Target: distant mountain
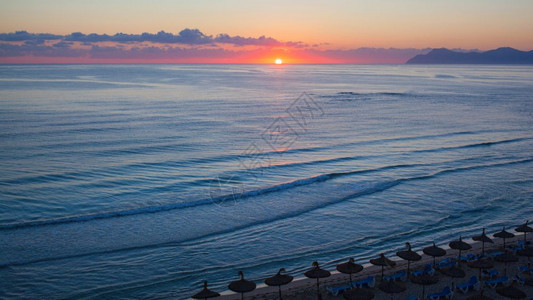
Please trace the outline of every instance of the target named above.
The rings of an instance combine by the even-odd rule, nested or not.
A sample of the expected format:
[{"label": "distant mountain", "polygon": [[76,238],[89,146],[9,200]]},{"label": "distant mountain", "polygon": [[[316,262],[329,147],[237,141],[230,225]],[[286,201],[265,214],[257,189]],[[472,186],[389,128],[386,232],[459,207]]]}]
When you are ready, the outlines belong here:
[{"label": "distant mountain", "polygon": [[460,52],[449,50],[444,48],[431,50],[429,53],[415,56],[406,62],[408,64],[533,64],[533,51],[522,51],[507,47],[506,47],[484,52]]}]

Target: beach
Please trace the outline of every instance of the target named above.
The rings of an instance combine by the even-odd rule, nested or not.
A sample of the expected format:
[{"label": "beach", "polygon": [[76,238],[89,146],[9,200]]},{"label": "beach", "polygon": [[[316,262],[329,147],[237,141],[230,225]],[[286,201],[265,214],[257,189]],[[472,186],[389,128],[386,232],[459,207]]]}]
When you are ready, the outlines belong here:
[{"label": "beach", "polygon": [[[291,274],[298,278],[289,284],[282,287],[283,299],[312,300],[317,299],[316,290],[316,279],[301,278],[296,274]],[[466,262],[461,262],[460,267],[467,275],[463,278],[452,278],[435,271],[439,279],[438,283],[425,287],[425,295],[441,292],[447,286],[451,286],[452,281],[455,285],[468,282],[470,276],[478,276],[480,270],[468,267]],[[381,267],[362,262],[358,263],[364,263],[364,270],[352,276],[353,281],[364,279],[369,276],[374,276],[376,280],[375,287],[371,289],[375,294],[375,299],[391,299],[391,294],[387,294],[378,289],[381,273]],[[322,299],[344,299],[342,295],[335,296],[325,290],[327,286],[341,286],[349,283],[348,275],[333,271],[331,277],[320,279]],[[524,278],[529,278],[519,271],[517,267],[528,265],[528,257],[519,257],[518,262],[507,263],[506,267],[504,263],[495,263],[494,269],[498,270],[501,276],[507,267],[507,276],[512,279],[516,274]],[[277,287],[268,287],[263,285],[255,290],[245,294],[245,299],[279,299]],[[401,293],[393,294],[393,299],[402,299],[412,296],[417,296],[421,299],[423,286],[405,281],[408,290]],[[422,269],[427,264],[432,264],[433,258],[418,251],[422,256],[422,260],[410,263],[411,271]],[[398,264],[394,267],[386,267],[385,275],[389,275],[407,268],[407,262],[396,257],[389,257]],[[494,244],[485,243],[485,252],[490,253],[502,250],[503,244],[501,239],[494,238]],[[480,254],[482,249],[482,243],[463,239],[473,246],[471,250],[463,251],[463,256],[469,253]],[[447,251],[445,256],[437,258],[437,262],[447,258],[456,258],[459,250],[454,250],[444,245],[439,245]],[[483,294],[494,299],[505,299],[501,295],[497,294],[494,288],[484,286]],[[466,299],[480,293],[476,290],[463,293],[456,291],[453,299]],[[239,300],[241,296],[227,291],[215,299]],[[522,285],[514,284],[528,295],[527,299],[533,296],[533,285]],[[523,234],[506,240],[507,245],[516,244],[517,241],[523,241]],[[229,293],[232,295],[223,295]]]}]

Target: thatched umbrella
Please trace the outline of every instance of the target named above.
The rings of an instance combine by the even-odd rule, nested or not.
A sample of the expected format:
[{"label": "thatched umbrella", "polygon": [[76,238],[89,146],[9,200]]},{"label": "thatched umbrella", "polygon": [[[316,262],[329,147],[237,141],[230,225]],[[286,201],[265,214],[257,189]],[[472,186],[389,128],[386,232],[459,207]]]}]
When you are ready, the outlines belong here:
[{"label": "thatched umbrella", "polygon": [[279,290],[279,298],[282,299],[281,286],[289,283],[293,281],[293,276],[291,276],[286,274],[282,274],[280,273],[285,272],[285,268],[281,268],[277,273],[277,274],[273,276],[266,279],[265,282],[268,286],[278,286]]},{"label": "thatched umbrella", "polygon": [[256,284],[254,282],[250,281],[244,279],[243,271],[239,271],[238,273],[240,277],[240,280],[231,282],[228,287],[229,287],[229,289],[237,293],[241,293],[241,299],[244,299],[244,293],[246,293],[252,291],[256,288]]},{"label": "thatched umbrella", "polygon": [[472,247],[471,245],[463,241],[462,240],[462,236],[460,236],[459,240],[453,241],[449,243],[449,246],[450,248],[455,250],[459,250],[459,256],[458,254],[459,259],[459,263],[461,262],[460,258],[461,256],[461,252],[464,251],[471,249]]},{"label": "thatched umbrella", "polygon": [[518,257],[508,252],[504,252],[506,253],[498,255],[493,259],[498,262],[502,262],[505,264],[504,271],[504,275],[507,275],[507,264],[510,262],[516,262],[518,261]]},{"label": "thatched umbrella", "polygon": [[466,299],[469,300],[494,300],[493,298],[483,295],[483,290],[478,294],[474,295]]},{"label": "thatched umbrella", "polygon": [[419,276],[415,276],[411,277],[411,282],[413,283],[422,285],[423,289],[422,290],[422,298],[420,299],[425,299],[425,286],[430,285],[436,284],[438,282],[438,278],[436,276],[432,276],[428,274],[423,274]]},{"label": "thatched umbrella", "polygon": [[343,294],[344,299],[351,300],[370,300],[374,298],[374,292],[371,290],[367,288],[355,288],[348,291]]},{"label": "thatched umbrella", "polygon": [[509,286],[500,287],[495,290],[498,294],[507,298],[516,299],[522,299],[527,297],[527,294],[523,291],[514,286],[514,283]]},{"label": "thatched umbrella", "polygon": [[425,248],[424,247],[423,251],[425,254],[433,257],[433,264],[434,268],[436,264],[436,257],[440,257],[445,255],[446,253],[446,251],[444,249],[439,247],[435,245],[435,242],[433,242],[433,245]]},{"label": "thatched umbrella", "polygon": [[511,233],[506,231],[504,226],[502,230],[502,231],[499,232],[494,234],[493,236],[498,238],[502,238],[503,240],[503,246],[505,250],[506,244],[506,239],[511,238],[513,238],[515,235]]},{"label": "thatched umbrella", "polygon": [[370,263],[377,266],[381,266],[382,270],[381,275],[381,280],[383,280],[384,274],[384,267],[387,266],[393,267],[397,264],[395,262],[385,257],[386,256],[382,253],[381,253],[379,258],[373,259],[370,260]]},{"label": "thatched umbrella", "polygon": [[404,250],[396,252],[397,256],[405,260],[407,260],[407,276],[409,279],[410,275],[410,262],[413,261],[418,261],[422,258],[419,254],[414,251],[412,251],[410,243],[406,243],[407,250]]},{"label": "thatched umbrella", "polygon": [[216,292],[212,291],[208,289],[208,285],[207,281],[204,281],[203,286],[204,286],[203,290],[192,296],[193,299],[205,299],[212,298],[220,296],[220,294]]},{"label": "thatched umbrella", "polygon": [[318,262],[314,260],[313,264],[313,268],[303,274],[309,278],[316,278],[317,286],[317,295],[318,299],[321,299],[321,296],[319,286],[319,278],[325,278],[330,276],[332,274],[328,271],[320,268]]},{"label": "thatched umbrella", "polygon": [[533,248],[529,247],[527,247],[525,248],[517,251],[517,253],[518,255],[528,257],[528,263],[529,265],[530,258],[533,257]]},{"label": "thatched umbrella", "polygon": [[529,231],[529,233],[533,232],[533,228],[531,228],[528,224],[529,221],[526,221],[525,223],[519,226],[514,230],[517,232],[523,232],[524,234],[524,242],[526,242],[526,235]]},{"label": "thatched umbrella", "polygon": [[345,274],[349,274],[350,284],[352,284],[352,274],[354,274],[359,272],[363,270],[363,266],[355,263],[353,258],[349,258],[349,261],[341,264],[337,265],[336,269],[340,272]]},{"label": "thatched umbrella", "polygon": [[482,257],[484,256],[484,252],[485,246],[484,248],[485,243],[493,243],[492,239],[489,238],[485,233],[485,228],[483,228],[482,234],[478,236],[474,236],[473,239],[475,241],[481,241],[482,243]]},{"label": "thatched umbrella", "polygon": [[454,279],[457,278],[464,278],[466,275],[465,271],[457,267],[450,267],[452,268],[444,269],[440,270],[441,273],[452,278],[452,286],[454,286]]},{"label": "thatched umbrella", "polygon": [[406,285],[400,282],[390,281],[383,281],[379,284],[378,288],[384,292],[391,295],[391,299],[393,299],[393,294],[397,293],[401,293],[405,291],[406,289]]},{"label": "thatched umbrella", "polygon": [[518,250],[517,253],[518,255],[528,257],[528,258],[533,257],[533,248],[529,247],[526,247],[526,248]]},{"label": "thatched umbrella", "polygon": [[[481,281],[481,273],[482,269],[489,269],[493,267],[494,265],[493,261],[489,259],[484,259],[480,258],[480,259],[473,261],[469,262],[468,265],[470,267],[479,269],[479,277]],[[483,282],[481,285],[481,289],[483,292]]]}]

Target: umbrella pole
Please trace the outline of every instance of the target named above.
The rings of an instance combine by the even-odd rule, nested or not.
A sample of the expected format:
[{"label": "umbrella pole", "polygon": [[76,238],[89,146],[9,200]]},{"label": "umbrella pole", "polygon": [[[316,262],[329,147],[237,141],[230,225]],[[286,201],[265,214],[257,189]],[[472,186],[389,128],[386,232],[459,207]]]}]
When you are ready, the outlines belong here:
[{"label": "umbrella pole", "polygon": [[382,272],[381,277],[381,281],[383,281],[384,275],[384,266],[382,266]]},{"label": "umbrella pole", "polygon": [[352,286],[352,277],[350,272],[349,276],[350,282],[350,286]]},{"label": "umbrella pole", "polygon": [[484,242],[482,242],[482,257],[484,257]]},{"label": "umbrella pole", "polygon": [[319,279],[317,276],[317,299],[318,299],[320,300],[321,296],[320,298],[319,283]]},{"label": "umbrella pole", "polygon": [[459,265],[461,262],[461,250],[459,250],[459,254],[458,259]]},{"label": "umbrella pole", "polygon": [[282,299],[281,286],[282,285],[278,286],[279,290],[279,299],[281,300]]},{"label": "umbrella pole", "polygon": [[407,268],[407,278],[409,281],[410,275],[410,262],[408,259]]},{"label": "umbrella pole", "polygon": [[424,299],[425,295],[425,286],[423,283],[422,287],[423,285],[422,296],[422,300]]},{"label": "umbrella pole", "polygon": [[244,300],[244,293],[241,293],[241,300]]}]

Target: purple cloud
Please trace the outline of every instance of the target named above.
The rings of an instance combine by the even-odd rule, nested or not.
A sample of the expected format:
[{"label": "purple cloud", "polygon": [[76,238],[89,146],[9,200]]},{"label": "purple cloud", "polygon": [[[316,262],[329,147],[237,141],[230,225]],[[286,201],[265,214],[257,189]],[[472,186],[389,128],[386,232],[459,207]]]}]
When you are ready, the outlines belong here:
[{"label": "purple cloud", "polygon": [[11,42],[18,41],[43,40],[61,40],[71,42],[93,43],[102,42],[132,43],[137,42],[143,42],[192,45],[221,44],[228,44],[238,46],[287,46],[298,47],[304,45],[302,42],[282,42],[270,37],[261,36],[257,38],[250,37],[232,36],[225,34],[220,34],[214,37],[210,35],[206,35],[197,29],[187,29],[182,30],[177,34],[161,31],[155,34],[150,33],[134,34],[117,33],[113,35],[92,33],[86,34],[79,32],[74,32],[66,36],[43,33],[36,34],[25,31],[18,31],[14,33],[4,33],[0,34],[0,41]]}]

